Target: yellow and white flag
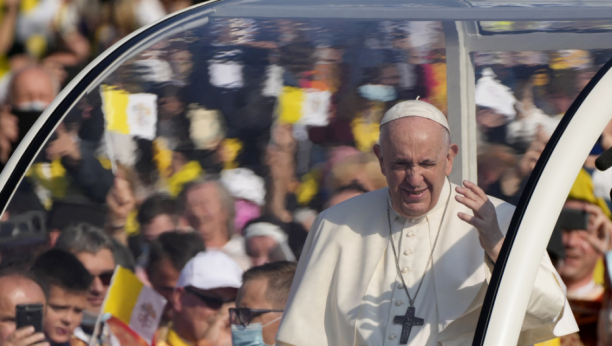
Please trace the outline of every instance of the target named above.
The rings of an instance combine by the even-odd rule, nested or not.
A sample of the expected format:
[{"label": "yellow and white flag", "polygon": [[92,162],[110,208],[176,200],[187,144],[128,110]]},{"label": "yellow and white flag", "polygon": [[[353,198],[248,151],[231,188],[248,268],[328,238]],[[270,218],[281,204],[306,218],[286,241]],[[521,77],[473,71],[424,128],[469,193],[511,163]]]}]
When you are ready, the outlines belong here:
[{"label": "yellow and white flag", "polygon": [[157,119],[157,94],[141,93],[131,94],[124,90],[109,86],[103,85],[100,90],[102,96],[103,106],[102,108],[105,116],[107,130],[151,140],[155,139]]},{"label": "yellow and white flag", "polygon": [[115,271],[104,303],[103,314],[112,316],[106,322],[110,327],[112,332],[119,340],[122,345],[133,345],[142,344],[151,345],[160,321],[167,300],[150,288],[144,285],[131,271],[120,266],[118,266]]},{"label": "yellow and white flag", "polygon": [[328,90],[322,91],[314,89],[303,89],[296,87],[284,86],[278,100],[278,107],[277,111],[281,122],[295,124],[314,126],[325,126],[329,124],[330,109],[331,101],[331,94]]}]

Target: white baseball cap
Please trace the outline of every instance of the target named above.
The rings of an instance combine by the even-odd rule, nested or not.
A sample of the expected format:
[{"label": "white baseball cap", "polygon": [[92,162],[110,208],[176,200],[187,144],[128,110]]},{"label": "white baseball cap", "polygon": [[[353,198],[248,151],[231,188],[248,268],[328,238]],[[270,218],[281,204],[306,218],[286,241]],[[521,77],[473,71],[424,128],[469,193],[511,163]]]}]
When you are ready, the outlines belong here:
[{"label": "white baseball cap", "polygon": [[231,257],[219,250],[208,250],[199,253],[187,263],[181,272],[176,287],[184,287],[191,286],[203,290],[209,290],[217,288],[234,288],[238,289],[241,287],[243,270]]},{"label": "white baseball cap", "polygon": [[397,119],[414,116],[426,118],[435,121],[450,131],[447,119],[441,111],[434,106],[426,102],[417,100],[411,100],[398,103],[386,112],[381,121],[380,126]]}]

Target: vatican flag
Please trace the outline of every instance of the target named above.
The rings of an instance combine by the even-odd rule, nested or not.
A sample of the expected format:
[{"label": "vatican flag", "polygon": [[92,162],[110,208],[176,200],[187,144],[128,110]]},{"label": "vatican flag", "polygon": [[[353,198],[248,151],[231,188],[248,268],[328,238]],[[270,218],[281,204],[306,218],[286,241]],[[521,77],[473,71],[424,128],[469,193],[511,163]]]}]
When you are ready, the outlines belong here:
[{"label": "vatican flag", "polygon": [[286,123],[313,126],[325,126],[329,124],[331,100],[331,93],[327,90],[322,91],[314,89],[304,89],[296,87],[286,86],[282,88],[282,92],[278,100],[278,106],[277,111],[281,122]]},{"label": "vatican flag", "polygon": [[131,94],[124,90],[109,86],[103,84],[100,88],[103,104],[102,108],[105,116],[107,130],[151,140],[155,139],[157,119],[157,95],[146,93],[139,93]]},{"label": "vatican flag", "polygon": [[129,345],[152,345],[154,335],[158,327],[166,303],[165,299],[151,288],[144,286],[130,270],[118,266],[115,271],[103,306],[103,315],[107,316],[106,324],[110,327],[111,332],[117,337],[122,346]]}]

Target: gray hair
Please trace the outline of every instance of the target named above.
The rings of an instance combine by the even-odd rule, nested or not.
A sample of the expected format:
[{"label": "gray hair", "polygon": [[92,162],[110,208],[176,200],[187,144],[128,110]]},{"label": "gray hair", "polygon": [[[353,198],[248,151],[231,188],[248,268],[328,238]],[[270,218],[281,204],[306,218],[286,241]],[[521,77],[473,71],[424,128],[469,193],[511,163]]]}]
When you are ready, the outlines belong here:
[{"label": "gray hair", "polygon": [[55,247],[75,254],[86,252],[94,255],[103,249],[107,249],[114,253],[113,243],[110,237],[101,229],[86,223],[82,223],[70,226],[63,230],[57,240]]},{"label": "gray hair", "polygon": [[195,180],[184,185],[183,189],[179,197],[180,205],[180,209],[184,211],[185,210],[187,193],[191,190],[205,184],[214,184],[216,187],[218,192],[221,205],[228,216],[226,223],[228,240],[231,239],[234,234],[234,221],[236,213],[234,202],[234,199],[230,192],[220,179],[219,175],[207,174],[201,177],[200,177]]}]

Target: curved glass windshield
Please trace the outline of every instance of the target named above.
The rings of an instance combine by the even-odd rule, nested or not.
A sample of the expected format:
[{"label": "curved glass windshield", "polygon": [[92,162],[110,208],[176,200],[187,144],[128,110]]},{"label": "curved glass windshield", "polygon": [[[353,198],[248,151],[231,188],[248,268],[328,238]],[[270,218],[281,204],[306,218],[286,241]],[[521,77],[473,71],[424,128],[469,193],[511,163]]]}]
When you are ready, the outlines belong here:
[{"label": "curved glass windshield", "polygon": [[[124,225],[128,237],[140,234],[142,229],[137,217],[139,209],[147,199],[156,194],[167,194],[170,199],[177,199],[187,184],[203,176],[216,176],[224,181],[236,200],[237,212],[235,232],[240,236],[246,222],[265,214],[294,223],[304,235],[318,212],[351,196],[387,186],[371,148],[378,140],[380,119],[389,108],[401,100],[420,99],[431,103],[447,114],[445,49],[442,23],[434,21],[302,19],[278,18],[273,19],[209,17],[188,29],[150,39],[130,56],[121,58],[121,64],[104,73],[71,108],[32,164],[15,196],[8,205],[4,218],[10,220],[28,209],[50,214],[47,232],[80,221],[94,222],[100,227],[107,227],[111,217],[116,225]],[[123,185],[133,204],[119,216],[114,203],[119,187]],[[97,220],[80,220],[81,214],[71,210],[83,204],[99,213]]]}]

